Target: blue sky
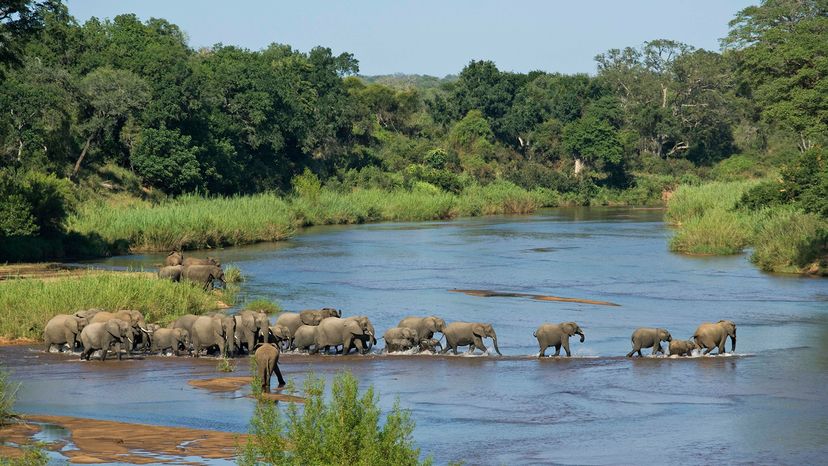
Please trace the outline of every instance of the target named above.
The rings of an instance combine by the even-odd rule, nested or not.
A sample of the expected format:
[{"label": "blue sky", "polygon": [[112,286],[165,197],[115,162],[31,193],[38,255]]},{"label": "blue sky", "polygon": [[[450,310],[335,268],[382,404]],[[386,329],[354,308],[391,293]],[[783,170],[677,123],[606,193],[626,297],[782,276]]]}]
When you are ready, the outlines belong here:
[{"label": "blue sky", "polygon": [[701,48],[719,50],[718,39],[726,35],[728,22],[736,12],[759,0],[586,0],[564,1],[520,0],[504,1],[482,0],[386,0],[303,0],[294,2],[254,0],[232,2],[213,0],[68,0],[70,12],[82,22],[91,17],[110,18],[123,13],[136,13],[140,18],[161,17],[179,25],[190,37],[190,45],[196,48],[221,42],[257,50],[273,42],[286,43],[304,52],[317,45],[328,46],[336,52],[352,52],[359,61],[361,74],[414,73],[440,76],[458,72],[472,59],[491,59],[503,70],[523,72],[537,69],[561,73],[595,72],[594,56],[610,48],[641,45],[644,41],[660,38],[674,39]]}]

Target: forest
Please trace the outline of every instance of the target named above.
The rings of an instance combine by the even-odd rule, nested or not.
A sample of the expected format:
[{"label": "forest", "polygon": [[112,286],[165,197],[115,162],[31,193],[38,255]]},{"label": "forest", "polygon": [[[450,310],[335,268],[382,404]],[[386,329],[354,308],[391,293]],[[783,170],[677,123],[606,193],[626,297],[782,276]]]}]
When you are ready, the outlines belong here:
[{"label": "forest", "polygon": [[[11,0],[0,8],[0,260],[34,260],[101,255],[130,250],[218,246],[285,238],[294,228],[312,224],[437,218],[494,213],[525,213],[547,205],[661,205],[675,193],[685,202],[691,191],[713,182],[739,193],[718,209],[730,216],[778,219],[780,208],[798,226],[806,216],[812,226],[803,238],[808,252],[784,267],[800,270],[824,260],[828,211],[828,2],[821,0],[765,0],[736,14],[719,51],[704,50],[664,38],[598,53],[595,75],[502,71],[490,60],[472,60],[456,74],[442,78],[416,75],[360,76],[357,57],[321,46],[306,52],[275,43],[259,51],[222,44],[195,50],[187,44],[186,31],[163,19],[141,20],[133,14],[78,23],[61,1]],[[204,224],[203,211],[218,197],[260,205],[249,213],[260,217],[261,234],[242,235],[213,231],[194,241],[181,217],[194,216],[189,229]],[[752,244],[765,223],[748,222],[730,250],[672,243],[678,253],[735,253]],[[682,227],[710,230],[703,207],[667,217]],[[413,206],[433,205],[435,210],[407,214]],[[227,225],[224,230],[238,232],[240,225]],[[151,239],[145,231],[159,229]]]}]

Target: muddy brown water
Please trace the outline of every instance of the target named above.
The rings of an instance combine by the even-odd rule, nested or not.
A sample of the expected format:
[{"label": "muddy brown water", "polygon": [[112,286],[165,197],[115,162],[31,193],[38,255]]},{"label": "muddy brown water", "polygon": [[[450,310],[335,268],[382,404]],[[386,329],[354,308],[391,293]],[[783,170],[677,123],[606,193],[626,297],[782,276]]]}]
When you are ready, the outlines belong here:
[{"label": "muddy brown water", "polygon": [[[282,356],[282,373],[300,384],[308,370],[329,378],[346,369],[379,392],[381,408],[388,409],[397,397],[417,422],[415,441],[440,464],[460,459],[472,464],[610,464],[640,462],[807,464],[824,463],[828,450],[828,281],[762,274],[743,256],[692,259],[667,252],[669,232],[657,210],[593,209],[554,209],[531,216],[464,219],[457,221],[313,228],[291,241],[210,252],[225,264],[234,263],[247,275],[242,299],[272,298],[290,310],[327,306],[370,316],[380,333],[407,315],[438,313],[448,321],[484,321],[494,323],[503,356]],[[244,433],[254,407],[247,386],[235,391],[213,392],[188,385],[190,379],[219,377],[214,360],[164,357],[88,363],[24,346],[0,347],[0,358],[11,367],[14,379],[22,382],[17,409],[24,413],[72,416]],[[688,338],[700,322],[729,318],[738,323],[737,354],[725,357],[625,359],[631,331],[638,326],[666,326],[676,338]],[[587,334],[585,343],[572,342],[574,358],[538,360],[533,332],[541,322],[577,321]],[[514,297],[482,297],[451,293],[450,289],[493,290],[505,293],[573,297],[620,304],[615,307]],[[163,255],[117,257],[95,264],[105,268],[148,267],[162,260]],[[246,375],[246,363],[240,360],[235,376]]]}]

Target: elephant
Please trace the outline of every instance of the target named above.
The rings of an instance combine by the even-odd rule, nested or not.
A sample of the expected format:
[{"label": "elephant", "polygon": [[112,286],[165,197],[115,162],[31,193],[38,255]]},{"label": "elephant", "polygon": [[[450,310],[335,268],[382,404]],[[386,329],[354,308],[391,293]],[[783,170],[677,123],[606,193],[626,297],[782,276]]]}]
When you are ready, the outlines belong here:
[{"label": "elephant", "polygon": [[489,337],[492,339],[494,348],[498,355],[502,355],[499,351],[496,334],[491,324],[487,323],[471,322],[453,322],[444,328],[443,333],[446,339],[446,345],[440,353],[445,353],[449,350],[453,350],[454,355],[458,354],[458,347],[469,345],[469,353],[478,348],[485,353],[487,349],[483,343],[482,338]]},{"label": "elephant", "polygon": [[282,325],[278,324],[270,327],[269,328],[267,343],[274,343],[281,344],[284,342],[289,342],[291,338],[291,334],[289,329]]},{"label": "elephant", "polygon": [[171,266],[165,266],[159,269],[158,274],[158,278],[162,279],[166,279],[170,280],[174,282],[180,282],[184,267],[183,265],[175,265]]},{"label": "elephant", "polygon": [[289,340],[289,348],[294,348],[294,340],[297,329],[303,325],[300,314],[291,312],[284,312],[279,314],[276,321],[276,325],[281,325],[288,329],[290,335]]},{"label": "elephant", "polygon": [[324,318],[333,317],[341,318],[341,311],[331,308],[323,308],[319,310],[304,310],[299,313],[302,324],[307,325],[318,325]]},{"label": "elephant", "polygon": [[563,322],[565,323],[554,324],[546,323],[541,325],[532,335],[537,338],[540,350],[538,357],[546,357],[545,352],[547,348],[555,346],[555,356],[559,356],[561,347],[564,348],[567,357],[571,357],[569,342],[569,338],[576,334],[580,336],[580,342],[584,342],[585,337],[583,332],[577,323],[573,322]]},{"label": "elephant", "polygon": [[344,354],[348,353],[355,339],[363,339],[367,337],[363,328],[357,320],[352,319],[348,320],[335,317],[329,317],[321,321],[316,332],[315,348],[314,352],[321,350],[327,352],[331,346],[335,347],[342,345]]},{"label": "elephant", "polygon": [[85,327],[81,333],[81,339],[84,349],[80,356],[81,361],[84,359],[89,360],[91,354],[96,350],[101,350],[101,355],[100,360],[105,361],[108,350],[114,345],[118,360],[122,359],[121,349],[123,344],[131,342],[130,336],[131,328],[128,322],[118,319],[111,319],[104,322],[99,322],[91,323]]},{"label": "elephant", "polygon": [[104,310],[100,308],[92,308],[92,309],[76,311],[73,315],[79,318],[84,318],[88,322],[98,313]]},{"label": "elephant", "polygon": [[693,338],[698,346],[705,349],[703,353],[705,355],[711,352],[714,348],[718,348],[718,354],[723,354],[725,351],[725,345],[728,337],[730,337],[732,345],[731,352],[735,352],[736,342],[736,325],[733,321],[727,320],[721,320],[716,323],[702,323],[695,331]]},{"label": "elephant", "polygon": [[266,393],[270,393],[270,382],[271,374],[275,373],[278,380],[278,388],[284,387],[286,383],[279,368],[278,363],[280,351],[277,345],[269,343],[264,343],[255,350],[255,358],[258,376],[262,384],[262,392]]},{"label": "elephant", "polygon": [[692,340],[671,340],[669,346],[669,355],[692,356],[692,351],[700,347]]},{"label": "elephant", "polygon": [[131,344],[126,348],[129,352],[133,351],[137,345],[144,343],[148,346],[149,339],[149,334],[146,328],[146,322],[142,313],[136,310],[120,310],[115,312],[100,311],[95,314],[89,322],[92,323],[105,322],[112,319],[119,319],[128,322],[132,329]]},{"label": "elephant", "polygon": [[236,345],[240,353],[242,349],[242,345],[246,344],[248,352],[252,351],[258,341],[266,341],[270,323],[267,315],[263,312],[256,312],[245,310],[238,313],[235,317],[236,322],[235,335]]},{"label": "elephant", "polygon": [[662,341],[671,342],[672,338],[670,332],[662,328],[638,328],[633,333],[631,337],[632,349],[626,356],[631,358],[636,351],[640,357],[643,356],[641,352],[641,348],[653,348],[652,354],[654,355],[659,352],[664,353],[660,343]]},{"label": "elephant", "polygon": [[151,324],[147,324],[147,326],[146,328],[149,334],[153,336],[154,332],[162,328],[159,324],[153,324],[155,323]]},{"label": "elephant", "polygon": [[206,291],[212,289],[214,285],[214,281],[218,280],[224,287],[226,284],[224,274],[220,266],[212,265],[185,265],[182,272],[181,279],[202,285],[203,289]]},{"label": "elephant", "polygon": [[428,351],[433,353],[437,353],[437,347],[440,346],[442,350],[442,345],[438,339],[430,338],[432,339],[424,339],[419,341],[419,351],[421,352]]},{"label": "elephant", "polygon": [[293,333],[293,344],[296,349],[301,350],[306,350],[311,352],[311,346],[315,347],[314,352],[318,352],[318,347],[316,347],[317,331],[319,330],[319,326],[302,325]]},{"label": "elephant", "polygon": [[217,259],[210,257],[205,258],[207,259],[191,258],[183,258],[181,263],[185,268],[190,266],[199,265],[205,265],[212,266],[221,267],[221,262]]},{"label": "elephant", "polygon": [[233,316],[201,316],[193,322],[190,337],[193,348],[193,357],[199,357],[202,348],[208,349],[213,346],[217,346],[221,355],[224,356],[232,355],[234,348],[233,342],[235,331],[235,320]]},{"label": "elephant", "polygon": [[190,339],[188,331],[182,328],[171,329],[165,328],[163,329],[158,329],[153,335],[150,351],[154,353],[161,352],[171,349],[177,357],[178,356],[181,348],[188,352],[190,345]]},{"label": "elephant", "polygon": [[187,314],[180,317],[169,325],[168,328],[179,328],[187,330],[188,334],[192,337],[192,329],[193,323],[201,316],[192,314]]},{"label": "elephant", "polygon": [[362,353],[366,353],[376,344],[375,329],[367,316],[351,316],[342,320],[351,320],[357,322],[363,330],[363,336],[353,339],[351,345],[345,349],[346,355],[352,349],[356,349]]},{"label": "elephant", "polygon": [[177,266],[182,265],[184,258],[182,252],[178,251],[171,251],[166,257],[164,262],[164,266]]},{"label": "elephant", "polygon": [[445,320],[435,316],[419,317],[411,317],[406,317],[398,323],[398,327],[404,327],[411,328],[417,331],[418,337],[417,335],[418,340],[433,338],[434,332],[440,332],[442,333],[446,326]]},{"label": "elephant", "polygon": [[418,345],[417,331],[413,329],[405,327],[393,327],[385,332],[382,338],[384,339],[386,344],[385,346],[386,352],[406,351]]},{"label": "elephant", "polygon": [[60,345],[61,351],[64,344],[69,345],[70,351],[74,351],[76,347],[80,342],[80,334],[85,326],[88,324],[88,319],[84,317],[79,317],[75,315],[59,314],[50,319],[47,323],[44,329],[44,341],[46,345],[45,351],[49,352],[52,345]]}]

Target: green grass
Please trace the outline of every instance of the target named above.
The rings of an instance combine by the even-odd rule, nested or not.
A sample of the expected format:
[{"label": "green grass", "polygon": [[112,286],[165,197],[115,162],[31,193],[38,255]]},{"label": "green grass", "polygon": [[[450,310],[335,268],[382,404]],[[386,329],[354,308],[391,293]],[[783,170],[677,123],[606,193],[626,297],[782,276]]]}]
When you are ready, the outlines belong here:
[{"label": "green grass", "polygon": [[62,313],[71,313],[80,309],[101,308],[106,310],[135,309],[143,313],[148,322],[157,322],[163,325],[184,314],[190,313],[197,314],[218,309],[218,300],[227,298],[218,292],[204,292],[198,287],[182,283],[175,283],[140,274],[114,273],[96,273],[75,277],[51,280],[27,279],[0,281],[0,336],[8,338],[24,338],[41,339],[44,326],[52,316]]},{"label": "green grass", "polygon": [[752,216],[741,213],[717,209],[712,209],[702,215],[690,218],[684,221],[670,242],[670,249],[675,252],[697,255],[729,255],[741,253],[752,241],[753,227]]},{"label": "green grass", "polygon": [[[828,244],[828,221],[813,214],[809,214],[790,208],[777,208],[772,210],[758,228],[755,239],[755,246],[751,261],[765,271],[770,271],[790,273],[798,273],[812,266],[819,258],[827,253],[826,248]],[[816,268],[825,267],[825,265],[816,263]]]},{"label": "green grass", "polygon": [[264,299],[255,299],[244,304],[243,310],[259,311],[264,312],[269,315],[275,314],[281,312],[282,310],[281,306],[277,303]]},{"label": "green grass", "polygon": [[670,224],[681,225],[696,217],[700,217],[708,211],[716,209],[721,210],[729,210],[733,209],[746,191],[756,185],[759,181],[739,181],[737,182],[716,182],[693,186],[680,186],[675,192],[668,203],[665,219]]},{"label": "green grass", "polygon": [[128,248],[133,251],[162,251],[174,249],[199,249],[209,247],[233,246],[258,242],[284,240],[295,234],[297,228],[314,225],[353,224],[386,221],[416,221],[449,219],[457,217],[497,214],[528,214],[541,207],[559,204],[560,198],[555,191],[528,191],[508,182],[499,182],[484,186],[472,186],[459,195],[437,190],[420,189],[387,191],[376,189],[360,189],[345,193],[324,189],[309,196],[284,199],[272,194],[225,198],[205,198],[192,195],[154,205],[147,202],[138,202],[114,208],[103,202],[92,202],[69,219],[69,230],[84,235],[98,235],[114,248]]}]

